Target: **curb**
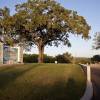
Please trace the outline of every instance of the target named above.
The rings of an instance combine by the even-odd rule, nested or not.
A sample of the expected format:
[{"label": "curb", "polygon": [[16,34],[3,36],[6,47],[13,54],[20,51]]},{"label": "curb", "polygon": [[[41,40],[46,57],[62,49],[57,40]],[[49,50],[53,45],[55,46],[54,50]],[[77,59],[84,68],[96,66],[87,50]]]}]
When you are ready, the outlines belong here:
[{"label": "curb", "polygon": [[91,80],[91,69],[89,65],[85,65],[81,64],[80,65],[87,68],[87,84],[86,89],[84,94],[81,98],[80,100],[91,100],[93,96],[93,86]]}]

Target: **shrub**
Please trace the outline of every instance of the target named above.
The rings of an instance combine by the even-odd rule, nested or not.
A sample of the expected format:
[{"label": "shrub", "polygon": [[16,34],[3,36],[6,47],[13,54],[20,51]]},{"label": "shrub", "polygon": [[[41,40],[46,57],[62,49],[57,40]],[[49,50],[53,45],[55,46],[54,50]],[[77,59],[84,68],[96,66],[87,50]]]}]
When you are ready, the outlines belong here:
[{"label": "shrub", "polygon": [[24,54],[23,59],[24,63],[37,63],[38,61],[38,55],[36,54]]},{"label": "shrub", "polygon": [[63,55],[57,55],[56,57],[56,61],[57,59],[58,63],[72,63],[73,62],[73,58],[70,53],[66,52],[66,53],[61,54]]},{"label": "shrub", "polygon": [[[38,54],[24,54],[24,55],[23,59],[24,63],[37,63],[38,61]],[[44,57],[44,62],[47,63],[54,63],[55,61],[55,57],[49,56],[45,54]]]},{"label": "shrub", "polygon": [[100,62],[100,55],[94,55],[91,59],[92,63],[96,63],[97,61],[97,63]]}]

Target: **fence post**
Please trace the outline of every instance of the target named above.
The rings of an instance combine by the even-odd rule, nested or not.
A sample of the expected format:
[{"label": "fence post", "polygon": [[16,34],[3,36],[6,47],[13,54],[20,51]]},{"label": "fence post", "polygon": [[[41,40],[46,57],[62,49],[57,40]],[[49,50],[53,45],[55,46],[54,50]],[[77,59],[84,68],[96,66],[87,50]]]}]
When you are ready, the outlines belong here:
[{"label": "fence post", "polygon": [[80,100],[91,100],[93,95],[93,88],[91,80],[91,70],[90,65],[86,64],[88,65],[85,65],[81,64],[82,66],[87,68],[87,84],[85,92],[83,96]]},{"label": "fence post", "polygon": [[91,70],[89,65],[87,65],[87,79],[90,83],[91,81]]}]

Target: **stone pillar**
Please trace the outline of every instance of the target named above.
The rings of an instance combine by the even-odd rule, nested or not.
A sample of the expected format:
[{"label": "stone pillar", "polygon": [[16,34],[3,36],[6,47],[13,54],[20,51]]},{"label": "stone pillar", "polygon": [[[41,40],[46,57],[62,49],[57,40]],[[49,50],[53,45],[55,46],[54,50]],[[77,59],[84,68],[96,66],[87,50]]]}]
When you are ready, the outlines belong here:
[{"label": "stone pillar", "polygon": [[0,43],[0,64],[3,64],[3,43]]},{"label": "stone pillar", "polygon": [[23,47],[21,46],[17,47],[19,48],[18,51],[18,62],[23,63]]}]

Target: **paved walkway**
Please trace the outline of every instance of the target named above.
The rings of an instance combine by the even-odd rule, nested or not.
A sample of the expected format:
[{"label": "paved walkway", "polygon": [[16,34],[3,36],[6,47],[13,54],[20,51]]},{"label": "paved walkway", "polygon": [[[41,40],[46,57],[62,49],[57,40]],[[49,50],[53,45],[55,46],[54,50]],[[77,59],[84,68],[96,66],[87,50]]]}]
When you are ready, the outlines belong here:
[{"label": "paved walkway", "polygon": [[100,100],[100,64],[96,65],[91,65],[91,74],[92,78],[93,90],[94,88],[93,93],[94,91],[93,95],[93,99],[91,100]]}]

